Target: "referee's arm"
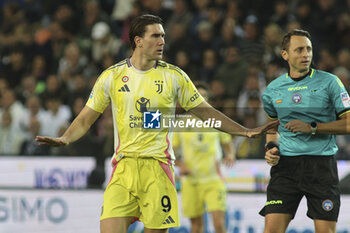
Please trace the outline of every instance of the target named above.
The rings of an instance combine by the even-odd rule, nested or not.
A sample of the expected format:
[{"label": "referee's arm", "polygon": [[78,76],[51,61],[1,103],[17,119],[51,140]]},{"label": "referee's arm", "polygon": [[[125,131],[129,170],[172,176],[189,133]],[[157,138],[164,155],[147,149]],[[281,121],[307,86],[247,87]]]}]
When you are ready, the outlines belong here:
[{"label": "referee's arm", "polygon": [[333,121],[334,122],[322,123],[318,123],[316,133],[331,134],[349,134],[350,132],[350,110],[343,114],[341,115],[339,120]]},{"label": "referee's arm", "polygon": [[[335,121],[322,123],[318,122],[317,123],[316,134],[350,134],[350,110],[338,116],[340,119]],[[308,122],[304,122],[300,120],[295,120],[288,122],[284,127],[288,129],[292,132],[295,133],[299,132],[306,133],[312,133],[312,129],[310,123]]]}]

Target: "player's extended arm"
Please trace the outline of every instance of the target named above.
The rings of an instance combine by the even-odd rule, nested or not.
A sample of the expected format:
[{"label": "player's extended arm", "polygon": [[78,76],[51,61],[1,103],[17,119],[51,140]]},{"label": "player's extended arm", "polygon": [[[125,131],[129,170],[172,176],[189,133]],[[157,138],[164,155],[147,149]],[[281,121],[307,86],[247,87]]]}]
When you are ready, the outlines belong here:
[{"label": "player's extended arm", "polygon": [[191,114],[192,113],[204,121],[208,120],[209,118],[213,118],[216,120],[220,120],[222,124],[220,128],[216,128],[219,130],[223,131],[232,135],[243,136],[249,137],[250,138],[259,135],[276,126],[279,124],[279,121],[273,121],[269,122],[262,126],[252,129],[245,128],[245,127],[232,120],[219,111],[214,108],[209,104],[205,101],[204,101],[196,107],[190,110]]},{"label": "player's extended arm", "polygon": [[[322,123],[317,123],[317,128],[316,133],[329,134],[349,134],[350,132],[350,112],[348,112],[340,117],[340,119],[332,122]],[[295,120],[288,122],[284,127],[290,130],[294,133],[299,132],[307,133],[311,133],[312,132],[310,124],[299,120]]]},{"label": "player's extended arm", "polygon": [[63,135],[63,136],[57,138],[41,136],[37,136],[35,140],[40,144],[38,145],[60,146],[66,146],[82,137],[88,131],[91,126],[97,119],[100,115],[100,113],[95,111],[90,108],[86,106],[85,106],[66,131]]}]

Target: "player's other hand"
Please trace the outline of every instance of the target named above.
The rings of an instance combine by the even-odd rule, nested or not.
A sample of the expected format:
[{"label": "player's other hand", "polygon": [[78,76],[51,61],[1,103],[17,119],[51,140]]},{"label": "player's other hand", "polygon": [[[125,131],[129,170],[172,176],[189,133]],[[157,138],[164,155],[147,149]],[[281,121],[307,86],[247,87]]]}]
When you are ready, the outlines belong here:
[{"label": "player's other hand", "polygon": [[289,122],[284,126],[284,127],[294,133],[300,132],[305,133],[311,133],[311,128],[310,124],[304,122],[300,120],[294,120]]},{"label": "player's other hand", "polygon": [[280,157],[278,154],[279,154],[279,149],[276,147],[275,147],[271,148],[272,149],[266,151],[265,155],[265,159],[267,163],[271,166],[274,166],[278,164]]},{"label": "player's other hand", "polygon": [[54,147],[63,146],[67,146],[69,144],[65,139],[61,137],[57,138],[41,136],[36,136],[35,141],[38,142],[38,145],[41,146],[45,145],[50,146],[56,146]]},{"label": "player's other hand", "polygon": [[280,124],[279,120],[274,120],[276,121],[270,121],[265,124],[262,126],[256,128],[250,129],[247,130],[246,135],[248,138],[252,138],[262,134],[266,132],[271,129],[275,128],[276,127]]},{"label": "player's other hand", "polygon": [[225,156],[225,157],[222,162],[223,162],[224,165],[230,168],[233,166],[236,160],[234,156]]}]

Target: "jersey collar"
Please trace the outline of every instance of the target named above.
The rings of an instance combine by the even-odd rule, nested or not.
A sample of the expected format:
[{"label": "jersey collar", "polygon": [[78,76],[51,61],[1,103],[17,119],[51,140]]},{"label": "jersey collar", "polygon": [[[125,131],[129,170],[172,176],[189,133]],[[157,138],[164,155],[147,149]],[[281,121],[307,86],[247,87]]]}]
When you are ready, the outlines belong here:
[{"label": "jersey collar", "polygon": [[131,60],[131,56],[127,58],[127,62],[128,68],[132,67]]},{"label": "jersey collar", "polygon": [[158,60],[157,59],[154,65],[154,69],[156,69],[158,64]]},{"label": "jersey collar", "polygon": [[[131,56],[127,58],[127,64],[129,68],[133,66],[131,62]],[[158,60],[157,59],[153,67],[155,69],[156,69],[158,64]]]},{"label": "jersey collar", "polygon": [[293,81],[297,81],[297,82],[302,80],[306,78],[308,76],[312,77],[314,72],[314,69],[310,68],[309,72],[305,75],[299,78],[292,78],[290,75],[290,71],[288,71],[287,75],[286,73],[288,79],[289,76]]}]

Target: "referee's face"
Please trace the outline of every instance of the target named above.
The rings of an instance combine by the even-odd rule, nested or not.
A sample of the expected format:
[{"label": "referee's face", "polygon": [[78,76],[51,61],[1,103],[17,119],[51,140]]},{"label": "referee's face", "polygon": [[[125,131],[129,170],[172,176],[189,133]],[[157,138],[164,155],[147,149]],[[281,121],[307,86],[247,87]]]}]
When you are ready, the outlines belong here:
[{"label": "referee's face", "polygon": [[157,60],[162,59],[163,51],[165,42],[164,38],[165,34],[164,30],[161,24],[152,24],[146,26],[146,30],[144,35],[142,39],[142,45],[141,49],[142,49],[145,56],[148,60]]},{"label": "referee's face", "polygon": [[292,35],[290,40],[290,44],[288,49],[282,51],[282,57],[287,61],[288,61],[291,72],[303,73],[308,72],[311,64],[313,54],[312,51],[312,46],[311,42],[307,37],[303,36]]}]

